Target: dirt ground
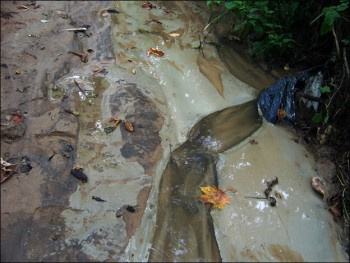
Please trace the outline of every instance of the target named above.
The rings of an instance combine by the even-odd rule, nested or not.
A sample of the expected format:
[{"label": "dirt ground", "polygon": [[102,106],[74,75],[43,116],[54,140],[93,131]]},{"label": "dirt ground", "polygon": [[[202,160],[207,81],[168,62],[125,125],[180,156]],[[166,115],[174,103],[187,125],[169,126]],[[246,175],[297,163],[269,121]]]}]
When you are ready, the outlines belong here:
[{"label": "dirt ground", "polygon": [[[72,114],[67,113],[64,109],[73,108],[74,101],[68,97],[58,107],[52,105],[48,98],[48,87],[75,68],[82,67],[85,62],[80,57],[68,52],[73,51],[80,53],[88,49],[94,49],[93,53],[88,53],[88,59],[101,62],[115,60],[112,44],[107,31],[99,32],[100,24],[92,17],[100,10],[108,7],[109,2],[71,1],[1,1],[1,158],[5,161],[16,165],[15,172],[5,173],[8,178],[2,176],[1,193],[1,261],[85,261],[90,260],[78,248],[62,246],[61,254],[49,255],[61,245],[58,233],[64,233],[64,224],[60,215],[69,203],[69,197],[75,190],[79,182],[70,174],[75,162],[79,126],[77,118]],[[327,154],[319,150],[319,162],[316,168],[331,186],[337,167],[327,158]],[[66,28],[87,27],[86,33],[76,34],[65,31]],[[344,243],[349,241],[344,237]]]},{"label": "dirt ground", "polygon": [[[78,122],[75,116],[63,110],[71,107],[73,102],[69,97],[57,107],[53,107],[48,98],[48,87],[72,69],[80,67],[85,63],[77,56],[67,52],[71,50],[81,53],[87,47],[95,50],[94,57],[98,61],[114,59],[110,49],[111,41],[106,38],[109,32],[98,31],[100,25],[91,18],[93,12],[98,12],[98,8],[105,8],[109,3],[92,2],[48,1],[43,2],[21,1],[1,1],[1,156],[4,160],[17,165],[16,172],[6,179],[1,185],[1,261],[49,260],[58,261],[87,261],[86,256],[75,249],[65,247],[60,255],[50,256],[50,251],[59,244],[57,234],[64,231],[60,213],[67,206],[70,194],[76,189],[78,182],[70,173],[74,164],[77,146]],[[78,35],[64,29],[87,26],[95,34],[89,33]]]}]

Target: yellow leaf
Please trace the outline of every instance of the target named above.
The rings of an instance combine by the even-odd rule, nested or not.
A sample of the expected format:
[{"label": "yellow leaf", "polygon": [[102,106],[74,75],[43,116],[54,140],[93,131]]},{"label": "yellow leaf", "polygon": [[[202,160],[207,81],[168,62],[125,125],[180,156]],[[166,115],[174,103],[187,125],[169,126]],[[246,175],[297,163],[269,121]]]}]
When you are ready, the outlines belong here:
[{"label": "yellow leaf", "polygon": [[214,186],[208,186],[204,187],[200,187],[202,191],[205,194],[201,195],[200,199],[206,203],[210,203],[213,204],[213,208],[223,209],[225,205],[226,204],[230,204],[228,197],[225,192],[218,188]]}]

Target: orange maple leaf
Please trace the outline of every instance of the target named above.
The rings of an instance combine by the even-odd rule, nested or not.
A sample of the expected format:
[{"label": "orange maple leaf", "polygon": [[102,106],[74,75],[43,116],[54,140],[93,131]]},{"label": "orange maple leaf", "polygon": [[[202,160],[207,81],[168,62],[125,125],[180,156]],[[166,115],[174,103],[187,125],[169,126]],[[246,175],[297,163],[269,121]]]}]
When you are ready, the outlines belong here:
[{"label": "orange maple leaf", "polygon": [[[201,195],[200,199],[206,203],[210,203],[213,204],[213,208],[223,209],[225,205],[226,204],[230,204],[229,199],[225,192],[218,188],[214,186],[207,186],[205,187],[200,187],[200,188],[204,194],[202,195]],[[231,190],[234,191],[236,191],[233,189],[229,189],[225,191]]]}]

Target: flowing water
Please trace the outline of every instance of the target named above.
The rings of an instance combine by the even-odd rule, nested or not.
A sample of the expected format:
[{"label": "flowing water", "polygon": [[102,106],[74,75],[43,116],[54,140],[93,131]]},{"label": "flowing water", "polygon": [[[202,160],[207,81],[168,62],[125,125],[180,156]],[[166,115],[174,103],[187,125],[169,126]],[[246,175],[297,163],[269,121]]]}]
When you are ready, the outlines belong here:
[{"label": "flowing water", "polygon": [[[237,53],[221,53],[229,60],[224,62],[216,48],[205,44],[201,53],[197,48],[210,14],[194,2],[155,2],[156,8],[149,10],[143,9],[138,1],[107,2],[120,12],[101,18],[97,2],[91,4],[95,11],[92,16],[101,31],[98,44],[100,50],[87,66],[60,79],[50,94],[53,101],[62,97],[65,92],[75,94],[80,126],[77,160],[89,177],[89,183],[79,185],[70,198],[70,207],[61,212],[66,224],[65,245],[77,247],[93,261],[304,261],[345,261],[336,237],[336,230],[329,212],[322,208],[322,202],[309,187],[309,178],[315,175],[314,164],[306,150],[292,140],[293,134],[277,127],[264,123],[258,114],[256,103],[257,90],[243,82],[249,76],[240,70],[240,81],[231,73],[240,69],[227,66],[237,61],[245,68],[245,63]],[[224,189],[232,187],[239,191],[235,194],[229,194],[231,204],[220,210],[210,210],[210,206],[199,202],[200,186],[214,185]],[[265,201],[243,199],[245,195],[261,196],[266,180],[279,176],[280,182],[276,189],[283,197],[275,207],[269,207]],[[112,115],[133,123],[136,130],[132,133],[127,132],[122,123],[112,132],[107,134],[104,129]],[[136,207],[136,213],[126,213],[120,218],[114,214],[123,204]],[[272,82],[271,77],[260,71],[250,85]],[[164,57],[146,56],[148,48],[158,48],[164,52]],[[106,68],[103,74],[91,76],[92,66],[102,66]],[[75,80],[86,88],[87,94],[76,92]],[[108,201],[102,203],[91,200],[92,194]],[[217,41],[214,35],[208,34],[207,41]],[[248,144],[251,139],[257,140],[257,145]]]},{"label": "flowing water", "polygon": [[156,224],[157,226],[149,260],[162,262],[169,261],[202,261],[207,262],[212,261],[217,262],[221,260],[219,251],[216,241],[213,224],[210,214],[210,206],[202,204],[197,200],[201,193],[199,186],[218,186],[216,165],[218,154],[236,145],[249,136],[260,127],[262,121],[258,115],[256,100],[252,101],[214,113],[204,118],[192,128],[187,142],[171,153],[169,162],[163,174],[159,188],[157,219]]}]

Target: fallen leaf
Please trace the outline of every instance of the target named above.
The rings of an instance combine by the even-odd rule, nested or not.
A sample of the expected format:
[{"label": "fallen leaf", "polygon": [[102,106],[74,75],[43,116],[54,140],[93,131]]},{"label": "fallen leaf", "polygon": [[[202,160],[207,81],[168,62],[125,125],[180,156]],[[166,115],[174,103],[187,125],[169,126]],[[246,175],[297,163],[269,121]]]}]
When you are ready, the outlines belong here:
[{"label": "fallen leaf", "polygon": [[104,69],[102,67],[98,67],[96,69],[95,67],[92,71],[94,72],[92,73],[98,73],[102,71]]},{"label": "fallen leaf", "polygon": [[120,13],[118,10],[110,8],[111,9],[106,9],[106,11],[107,13],[116,14]]},{"label": "fallen leaf", "polygon": [[60,234],[58,233],[53,233],[50,237],[51,239],[55,241],[59,238]]},{"label": "fallen leaf", "polygon": [[283,198],[281,194],[282,193],[280,193],[276,191],[275,190],[274,194],[276,198],[282,199]]},{"label": "fallen leaf", "polygon": [[73,169],[78,169],[83,171],[84,170],[83,166],[82,166],[78,164],[77,164],[75,165],[74,165]]},{"label": "fallen leaf", "polygon": [[104,130],[106,134],[112,133],[116,128],[115,126],[107,126],[109,127],[105,127]]},{"label": "fallen leaf", "polygon": [[16,7],[19,9],[28,10],[29,8],[27,6],[23,5],[20,5]]},{"label": "fallen leaf", "polygon": [[1,183],[8,179],[13,174],[13,170],[12,172],[8,172],[3,170],[1,170],[1,176],[0,174],[1,179],[0,183]]},{"label": "fallen leaf", "polygon": [[134,131],[133,124],[130,122],[125,121],[124,124],[126,130],[130,132],[133,132]]},{"label": "fallen leaf", "polygon": [[334,215],[332,216],[339,217],[339,219],[342,215],[341,211],[337,208],[333,206],[330,206],[329,208],[330,212]]},{"label": "fallen leaf", "polygon": [[136,211],[135,207],[137,206],[126,205],[124,205],[116,211],[116,217],[120,218],[118,217],[120,217],[127,211],[131,213],[134,213]]},{"label": "fallen leaf", "polygon": [[253,139],[254,140],[250,140],[249,142],[251,145],[255,145],[259,143],[257,141]]},{"label": "fallen leaf", "polygon": [[155,48],[150,48],[147,52],[147,56],[154,55],[160,57],[164,56],[164,52]]},{"label": "fallen leaf", "polygon": [[109,119],[109,123],[111,123],[115,126],[113,127],[117,127],[117,125],[122,121],[118,118],[116,117],[112,117]]},{"label": "fallen leaf", "polygon": [[64,19],[68,19],[68,14],[66,12],[59,10],[53,12],[55,13],[54,14],[59,16],[57,17],[60,17]]},{"label": "fallen leaf", "polygon": [[181,35],[178,33],[170,33],[169,35],[172,37],[177,37]]},{"label": "fallen leaf", "polygon": [[214,186],[208,186],[204,187],[200,187],[200,188],[204,194],[202,195],[201,195],[200,199],[206,203],[210,203],[213,204],[213,208],[223,209],[225,205],[226,204],[230,204],[228,197],[225,192]]},{"label": "fallen leaf", "polygon": [[241,40],[240,37],[232,35],[231,34],[228,38],[230,39],[228,40],[233,40],[240,41]]},{"label": "fallen leaf", "polygon": [[312,188],[323,197],[325,193],[324,186],[321,180],[321,179],[316,176],[314,178],[313,176],[311,180]]},{"label": "fallen leaf", "polygon": [[75,115],[73,116],[78,116],[81,114],[77,111],[72,111],[68,109],[65,109],[66,112]]},{"label": "fallen leaf", "polygon": [[146,23],[147,24],[152,23],[150,22],[154,22],[158,24],[162,24],[163,23],[155,19],[149,19],[151,20],[147,20]]},{"label": "fallen leaf", "polygon": [[86,183],[88,181],[88,177],[86,175],[83,171],[83,169],[80,169],[74,168],[71,170],[71,174],[75,177],[80,180],[84,183]]},{"label": "fallen leaf", "polygon": [[141,7],[145,9],[149,10],[153,8],[155,8],[155,6],[153,6],[150,2],[146,2],[142,4]]},{"label": "fallen leaf", "polygon": [[5,167],[9,167],[14,165],[14,164],[7,162],[1,158],[0,161],[1,159],[1,164],[2,168]]},{"label": "fallen leaf", "polygon": [[83,54],[82,52],[81,60],[82,62],[87,63],[88,62],[88,58],[89,52],[84,52]]},{"label": "fallen leaf", "polygon": [[8,179],[11,175],[15,173],[16,172],[12,169],[10,168],[13,168],[18,165],[10,163],[9,163],[5,161],[1,158],[1,174],[0,180],[1,178],[1,183]]},{"label": "fallen leaf", "polygon": [[106,202],[106,200],[101,199],[101,198],[96,196],[92,196],[92,199],[97,201],[100,202]]},{"label": "fallen leaf", "polygon": [[10,120],[17,123],[18,123],[22,122],[22,118],[19,116],[12,116],[14,117]]}]

